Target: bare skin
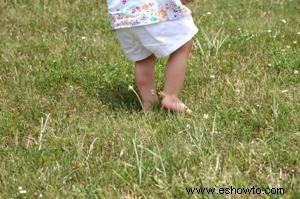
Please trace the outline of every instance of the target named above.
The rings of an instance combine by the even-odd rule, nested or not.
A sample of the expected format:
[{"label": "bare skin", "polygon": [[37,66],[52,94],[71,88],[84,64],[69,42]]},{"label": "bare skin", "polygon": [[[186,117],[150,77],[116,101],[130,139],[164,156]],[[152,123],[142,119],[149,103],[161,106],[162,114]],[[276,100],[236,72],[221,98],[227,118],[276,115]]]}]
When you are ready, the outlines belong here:
[{"label": "bare skin", "polygon": [[[163,90],[162,95],[161,106],[165,109],[169,111],[176,111],[188,114],[192,114],[192,111],[179,99],[179,95],[184,83],[185,74],[188,63],[188,59],[192,46],[192,41],[190,40],[170,55],[167,65],[166,70],[164,92]],[[155,75],[155,66],[156,58],[153,54],[145,59],[135,62],[135,72],[136,82],[143,105],[143,111],[147,111],[151,109],[152,105],[159,101],[156,88]],[[187,4],[194,1],[192,0],[181,0],[182,4],[186,5]]]},{"label": "bare skin", "polygon": [[158,102],[158,98],[156,89],[155,76],[155,66],[156,58],[153,54],[147,58],[143,60],[135,62],[135,74],[136,82],[142,102],[143,102],[143,109],[144,111],[148,111],[151,107],[151,106],[157,102]]},{"label": "bare skin", "polygon": [[[193,112],[187,108],[185,104],[179,100],[179,95],[181,90],[183,86],[186,70],[188,63],[188,59],[192,46],[192,41],[190,40],[170,55],[169,59],[167,63],[165,79],[165,85],[162,97],[161,106],[165,109],[171,111],[176,111],[190,114]],[[135,73],[136,78],[136,82],[143,104],[143,110],[148,111],[154,103],[158,102],[158,97],[156,88],[155,77],[155,63],[156,59],[154,55],[152,55],[147,58],[143,60],[136,62]]]},{"label": "bare skin", "polygon": [[181,0],[182,4],[186,5],[187,4],[193,2],[195,0]]},{"label": "bare skin", "polygon": [[166,73],[165,77],[164,96],[161,102],[162,107],[168,110],[172,110],[186,113],[191,114],[191,110],[187,108],[185,104],[179,100],[179,95],[184,83],[185,75],[188,63],[188,59],[192,46],[192,41],[190,40],[170,55],[169,59],[167,63]]}]

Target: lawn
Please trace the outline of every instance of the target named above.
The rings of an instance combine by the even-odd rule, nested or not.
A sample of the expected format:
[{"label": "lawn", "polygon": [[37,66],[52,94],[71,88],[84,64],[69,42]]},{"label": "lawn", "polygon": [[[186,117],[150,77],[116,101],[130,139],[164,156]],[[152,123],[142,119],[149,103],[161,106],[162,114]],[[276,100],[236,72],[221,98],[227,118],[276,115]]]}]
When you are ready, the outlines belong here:
[{"label": "lawn", "polygon": [[[284,198],[300,198],[300,11],[300,3],[296,0],[225,0],[197,2],[190,5],[196,23],[200,30],[195,38],[185,85],[180,98],[195,112],[191,117],[176,113],[169,113],[157,108],[147,113],[142,113],[138,98],[128,87],[134,84],[133,63],[127,60],[119,46],[108,20],[105,1],[91,0],[87,1],[73,0],[42,1],[38,0],[1,0],[0,6],[0,198]],[[231,186],[237,188],[284,188],[284,194],[236,195],[188,194],[186,188],[200,187],[225,188]],[[163,88],[165,58],[157,62],[156,74],[159,91]]]}]

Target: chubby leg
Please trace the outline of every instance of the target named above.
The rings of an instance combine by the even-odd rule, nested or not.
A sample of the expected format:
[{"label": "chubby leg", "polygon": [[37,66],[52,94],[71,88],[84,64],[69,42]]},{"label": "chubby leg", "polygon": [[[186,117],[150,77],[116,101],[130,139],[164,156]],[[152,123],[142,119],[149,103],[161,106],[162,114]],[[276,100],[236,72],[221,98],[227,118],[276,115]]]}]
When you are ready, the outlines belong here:
[{"label": "chubby leg", "polygon": [[142,102],[143,102],[143,109],[144,111],[148,111],[154,103],[158,102],[158,98],[156,89],[155,76],[155,66],[156,58],[153,54],[147,58],[143,60],[135,62],[135,74],[136,82]]},{"label": "chubby leg", "polygon": [[186,113],[191,114],[191,110],[186,107],[184,103],[182,103],[179,99],[179,95],[181,90],[183,86],[186,70],[187,69],[188,59],[192,46],[192,40],[190,40],[170,55],[169,59],[167,63],[166,73],[165,80],[164,95],[161,103],[162,107],[168,110],[172,110]]}]

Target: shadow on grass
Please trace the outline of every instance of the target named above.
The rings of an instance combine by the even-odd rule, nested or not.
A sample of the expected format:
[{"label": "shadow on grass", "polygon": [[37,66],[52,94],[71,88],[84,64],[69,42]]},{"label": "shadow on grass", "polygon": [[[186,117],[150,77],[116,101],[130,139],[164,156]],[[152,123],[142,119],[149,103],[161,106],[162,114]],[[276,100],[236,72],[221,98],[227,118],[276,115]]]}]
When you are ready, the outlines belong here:
[{"label": "shadow on grass", "polygon": [[96,93],[94,93],[97,98],[98,99],[103,103],[107,105],[113,110],[126,109],[124,110],[131,111],[140,111],[142,110],[141,106],[137,97],[133,92],[133,91],[128,90],[128,86],[129,85],[124,82],[120,82],[116,83],[112,86],[107,86],[99,88],[96,88]]}]

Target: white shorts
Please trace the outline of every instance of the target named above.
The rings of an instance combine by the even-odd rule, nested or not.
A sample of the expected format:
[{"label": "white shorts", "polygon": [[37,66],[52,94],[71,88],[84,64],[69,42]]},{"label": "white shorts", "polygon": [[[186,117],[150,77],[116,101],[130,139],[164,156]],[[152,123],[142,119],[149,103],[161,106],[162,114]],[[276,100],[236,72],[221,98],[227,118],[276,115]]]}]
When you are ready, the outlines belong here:
[{"label": "white shorts", "polygon": [[198,32],[198,29],[194,23],[191,15],[189,15],[179,19],[162,22],[149,25],[121,29],[117,29],[116,33],[120,43],[127,57],[133,61],[137,61],[142,60],[154,54],[157,58],[167,56],[175,51],[187,42],[192,39],[194,35]]}]

